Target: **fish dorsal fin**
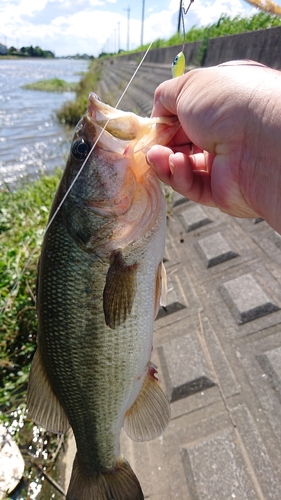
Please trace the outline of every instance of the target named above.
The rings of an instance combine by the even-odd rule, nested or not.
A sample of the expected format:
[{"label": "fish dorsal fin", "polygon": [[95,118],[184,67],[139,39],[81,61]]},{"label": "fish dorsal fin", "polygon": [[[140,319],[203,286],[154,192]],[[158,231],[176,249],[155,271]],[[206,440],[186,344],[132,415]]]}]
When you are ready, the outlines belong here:
[{"label": "fish dorsal fin", "polygon": [[163,262],[161,262],[158,267],[156,275],[155,297],[154,310],[154,317],[156,318],[159,311],[160,304],[162,306],[166,306],[167,302],[167,280],[166,271]]},{"label": "fish dorsal fin", "polygon": [[156,368],[151,364],[141,390],[136,400],[125,415],[124,428],[129,437],[135,441],[146,441],[154,439],[163,433],[170,420],[170,407],[168,399],[155,376]]},{"label": "fish dorsal fin", "polygon": [[43,364],[39,348],[37,348],[31,366],[27,394],[27,399],[28,417],[36,423],[50,432],[59,433],[65,433],[70,426],[64,410],[52,389],[45,370]]},{"label": "fish dorsal fin", "polygon": [[103,305],[106,324],[112,329],[116,328],[124,322],[131,311],[135,295],[137,262],[131,265],[127,265],[123,259],[121,251],[116,251],[111,254],[111,264],[107,273],[105,286],[103,294]]}]

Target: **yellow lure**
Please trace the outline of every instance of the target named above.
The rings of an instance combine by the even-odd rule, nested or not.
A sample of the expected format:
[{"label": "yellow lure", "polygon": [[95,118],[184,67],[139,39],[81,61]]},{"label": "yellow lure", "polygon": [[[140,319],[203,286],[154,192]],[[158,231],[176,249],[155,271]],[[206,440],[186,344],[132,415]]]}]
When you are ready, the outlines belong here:
[{"label": "yellow lure", "polygon": [[173,61],[171,68],[173,78],[183,75],[185,70],[185,57],[183,52],[181,50],[176,56]]}]

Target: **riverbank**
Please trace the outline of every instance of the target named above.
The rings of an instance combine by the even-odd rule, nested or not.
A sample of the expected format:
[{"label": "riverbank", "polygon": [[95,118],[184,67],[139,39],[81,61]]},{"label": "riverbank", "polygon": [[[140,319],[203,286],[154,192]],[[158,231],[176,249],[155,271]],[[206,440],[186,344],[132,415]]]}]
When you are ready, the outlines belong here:
[{"label": "riverbank", "polygon": [[[18,442],[26,463],[25,478],[29,477],[33,478],[38,475],[38,469],[32,462],[30,455],[30,446],[33,450],[34,458],[41,457],[41,461],[50,458],[49,452],[52,439],[51,435],[35,429],[35,436],[32,430],[33,424],[24,418],[26,403],[26,391],[30,365],[36,346],[37,323],[36,308],[36,283],[37,267],[42,239],[47,222],[51,204],[61,175],[60,170],[49,176],[43,176],[38,180],[24,184],[15,191],[4,190],[0,191],[0,238],[1,252],[0,269],[1,275],[0,282],[1,286],[0,319],[0,398],[1,420]],[[21,495],[27,494],[28,484],[21,490]],[[41,443],[38,442],[38,431],[41,435]],[[53,443],[51,447],[53,453]],[[36,453],[40,449],[39,455]]]}]

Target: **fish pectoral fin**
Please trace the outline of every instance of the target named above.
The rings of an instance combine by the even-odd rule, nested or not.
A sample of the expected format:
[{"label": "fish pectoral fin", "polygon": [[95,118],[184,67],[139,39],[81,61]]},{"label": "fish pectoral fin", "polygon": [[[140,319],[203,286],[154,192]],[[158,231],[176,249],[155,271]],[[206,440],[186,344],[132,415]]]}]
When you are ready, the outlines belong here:
[{"label": "fish pectoral fin", "polygon": [[170,420],[170,407],[168,399],[155,376],[156,371],[155,367],[151,364],[141,390],[136,400],[128,411],[126,412],[124,424],[124,428],[129,437],[135,441],[146,441],[154,439],[163,433]]},{"label": "fish pectoral fin", "polygon": [[27,401],[28,417],[36,423],[46,429],[47,431],[57,433],[65,433],[70,426],[64,410],[52,389],[43,364],[39,348],[37,348],[31,366],[27,394]]},{"label": "fish pectoral fin", "polygon": [[135,295],[137,262],[131,265],[127,265],[123,259],[121,251],[112,252],[111,259],[111,264],[107,273],[106,282],[103,293],[103,306],[106,324],[112,329],[116,328],[124,322],[131,311]]},{"label": "fish pectoral fin", "polygon": [[155,294],[154,311],[155,320],[158,314],[160,305],[162,306],[166,306],[167,302],[167,293],[168,295],[167,286],[167,277],[165,268],[163,262],[161,262],[157,268],[156,277]]}]

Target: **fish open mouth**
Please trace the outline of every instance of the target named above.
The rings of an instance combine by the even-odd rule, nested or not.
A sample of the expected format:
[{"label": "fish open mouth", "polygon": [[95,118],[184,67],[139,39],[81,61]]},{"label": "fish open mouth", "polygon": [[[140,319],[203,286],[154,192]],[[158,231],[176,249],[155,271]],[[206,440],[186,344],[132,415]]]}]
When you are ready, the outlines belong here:
[{"label": "fish open mouth", "polygon": [[141,154],[145,155],[152,145],[157,144],[166,145],[175,134],[179,128],[180,124],[175,116],[147,118],[141,117],[132,112],[126,112],[112,107],[102,102],[93,91],[89,96],[89,104],[87,112],[88,117],[94,124],[98,131],[102,132],[99,144],[103,147],[109,150],[114,146],[120,153],[122,148],[125,155],[129,147],[133,148],[134,154]]}]

